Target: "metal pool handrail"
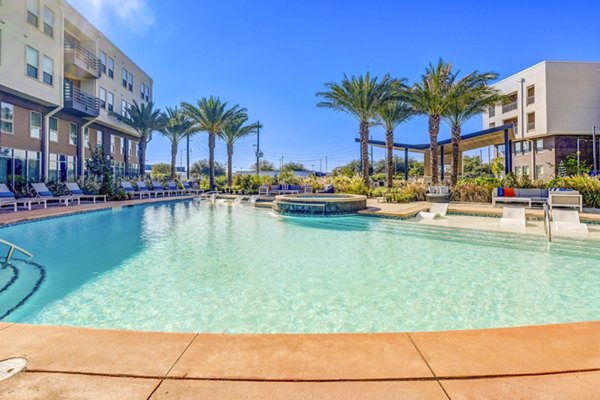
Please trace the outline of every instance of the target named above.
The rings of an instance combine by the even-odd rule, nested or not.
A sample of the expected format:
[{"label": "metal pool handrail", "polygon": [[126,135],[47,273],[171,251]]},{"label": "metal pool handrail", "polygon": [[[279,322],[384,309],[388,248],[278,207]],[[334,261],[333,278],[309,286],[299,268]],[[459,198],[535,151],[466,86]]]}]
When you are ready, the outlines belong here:
[{"label": "metal pool handrail", "polygon": [[552,235],[551,220],[550,213],[548,205],[545,203],[543,204],[544,214],[544,229],[547,240],[550,242],[552,241]]},{"label": "metal pool handrail", "polygon": [[14,244],[5,240],[1,239],[0,238],[0,243],[4,244],[9,247],[9,250],[6,256],[5,262],[9,262],[15,250],[17,250],[25,255],[29,257],[33,257],[33,254]]}]

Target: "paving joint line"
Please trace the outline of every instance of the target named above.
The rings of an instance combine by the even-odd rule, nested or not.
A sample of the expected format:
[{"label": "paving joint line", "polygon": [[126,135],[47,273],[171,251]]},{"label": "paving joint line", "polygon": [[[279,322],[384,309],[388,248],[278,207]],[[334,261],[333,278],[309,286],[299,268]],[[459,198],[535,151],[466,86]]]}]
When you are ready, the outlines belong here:
[{"label": "paving joint line", "polygon": [[451,400],[451,398],[437,376],[433,369],[425,358],[421,351],[416,344],[413,339],[411,335],[407,332],[406,334],[416,350],[432,374],[435,380],[438,384],[440,388],[444,393],[449,400]]},{"label": "paving joint line", "polygon": [[182,352],[167,371],[164,377],[166,379],[171,371],[180,360],[199,335],[199,333],[196,333]]}]

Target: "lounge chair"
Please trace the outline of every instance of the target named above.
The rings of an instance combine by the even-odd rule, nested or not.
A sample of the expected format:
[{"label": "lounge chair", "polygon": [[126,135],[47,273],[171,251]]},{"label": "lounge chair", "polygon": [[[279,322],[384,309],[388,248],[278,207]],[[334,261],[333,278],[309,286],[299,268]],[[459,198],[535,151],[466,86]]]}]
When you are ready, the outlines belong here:
[{"label": "lounge chair", "polygon": [[554,230],[560,233],[575,233],[586,234],[588,233],[588,229],[587,225],[580,222],[579,212],[577,210],[563,209],[552,209],[552,222]]},{"label": "lounge chair", "polygon": [[160,182],[156,181],[152,181],[151,183],[153,187],[153,190],[158,194],[160,193],[163,197],[166,196],[170,195],[173,193],[177,194],[177,192],[169,189],[164,189],[164,187]]},{"label": "lounge chair", "polygon": [[[8,189],[8,187],[4,184],[0,184],[0,208],[3,206],[10,206],[14,208],[14,212],[17,212],[18,204],[18,202],[14,195],[14,193]],[[29,204],[29,209],[31,209],[31,204]]]},{"label": "lounge chair", "polygon": [[258,191],[258,195],[261,196],[268,196],[269,194],[269,187],[267,186],[260,186]]},{"label": "lounge chair", "polygon": [[70,201],[77,201],[78,206],[80,203],[80,198],[69,195],[63,196],[55,196],[47,187],[44,183],[31,183],[31,185],[38,197],[45,199],[47,201],[54,201],[65,204],[65,206],[68,206]]},{"label": "lounge chair", "polygon": [[446,216],[448,208],[448,203],[433,203],[430,207],[428,212],[423,211],[419,212],[419,216],[424,219],[434,219],[438,217],[442,217]]},{"label": "lounge chair", "polygon": [[306,194],[312,194],[313,192],[313,187],[309,185],[305,185],[304,188],[303,192]]},{"label": "lounge chair", "polygon": [[334,186],[331,184],[326,184],[323,190],[320,190],[316,193],[325,194],[334,193]]},{"label": "lounge chair", "polygon": [[[155,190],[151,190],[146,184],[144,181],[137,181],[136,183],[138,187],[138,190],[141,192],[147,193],[150,198],[153,194],[155,198],[158,196],[159,191]],[[160,192],[164,197],[164,191]]]},{"label": "lounge chair", "polygon": [[196,194],[198,195],[202,193],[202,191],[198,188],[193,188],[192,184],[189,182],[183,182],[182,184],[184,188],[184,192],[188,194]]},{"label": "lounge chair", "polygon": [[185,194],[185,190],[179,188],[175,182],[173,181],[168,181],[167,184],[168,189],[174,192],[175,192],[176,195],[180,195],[179,194],[183,195]]},{"label": "lounge chair", "polygon": [[508,226],[512,226],[525,227],[526,223],[525,207],[503,207],[503,216],[500,221],[502,225]]},{"label": "lounge chair", "polygon": [[151,197],[151,193],[147,191],[144,191],[136,190],[130,182],[126,181],[121,181],[121,185],[126,192],[133,195],[134,196],[138,195],[137,196],[141,199],[145,196]]},{"label": "lounge chair", "polygon": [[105,195],[85,194],[80,188],[77,183],[72,182],[70,183],[66,183],[66,185],[70,192],[72,196],[81,199],[79,200],[90,199],[92,200],[94,204],[96,203],[96,199],[100,199],[104,201],[105,203],[107,200],[107,195]]}]

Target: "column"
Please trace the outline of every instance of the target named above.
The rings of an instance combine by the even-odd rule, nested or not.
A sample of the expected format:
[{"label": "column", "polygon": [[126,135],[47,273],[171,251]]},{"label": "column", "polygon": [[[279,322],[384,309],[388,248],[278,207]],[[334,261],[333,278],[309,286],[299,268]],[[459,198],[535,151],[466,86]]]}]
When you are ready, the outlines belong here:
[{"label": "column", "polygon": [[504,143],[505,149],[504,153],[505,163],[505,175],[507,175],[511,170],[512,169],[510,157],[511,157],[511,151],[510,146],[511,146],[509,138],[509,133],[508,129],[504,129]]},{"label": "column", "polygon": [[124,175],[129,178],[129,156],[130,144],[130,140],[123,137],[120,139],[123,140],[125,144],[124,146],[125,150],[124,159],[125,166],[124,167]]},{"label": "column", "polygon": [[442,181],[444,180],[445,170],[445,162],[444,147],[442,144],[440,147],[440,170],[441,168],[440,175],[440,180]]},{"label": "column", "polygon": [[405,148],[404,151],[404,178],[406,182],[409,178],[409,167],[408,152],[408,148]]}]

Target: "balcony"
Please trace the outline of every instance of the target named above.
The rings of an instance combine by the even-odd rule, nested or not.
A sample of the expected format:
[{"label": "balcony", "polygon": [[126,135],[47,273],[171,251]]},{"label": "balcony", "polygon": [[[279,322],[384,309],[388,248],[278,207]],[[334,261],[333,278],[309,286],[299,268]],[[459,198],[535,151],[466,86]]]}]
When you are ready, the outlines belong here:
[{"label": "balcony", "polygon": [[528,131],[532,131],[535,130],[535,122],[528,122],[527,125],[527,129]]},{"label": "balcony", "polygon": [[532,96],[528,96],[527,99],[526,103],[527,105],[534,104],[535,102],[535,95],[530,95]]},{"label": "balcony", "polygon": [[98,79],[101,75],[101,64],[99,59],[90,51],[84,48],[79,42],[72,40],[65,40],[64,44],[65,54],[65,74],[69,77],[79,79]]},{"label": "balcony", "polygon": [[502,113],[506,113],[517,109],[518,107],[516,99],[515,101],[502,105]]},{"label": "balcony", "polygon": [[69,82],[64,82],[64,109],[74,114],[84,117],[98,117],[100,113],[100,100],[92,95],[83,91]]}]

